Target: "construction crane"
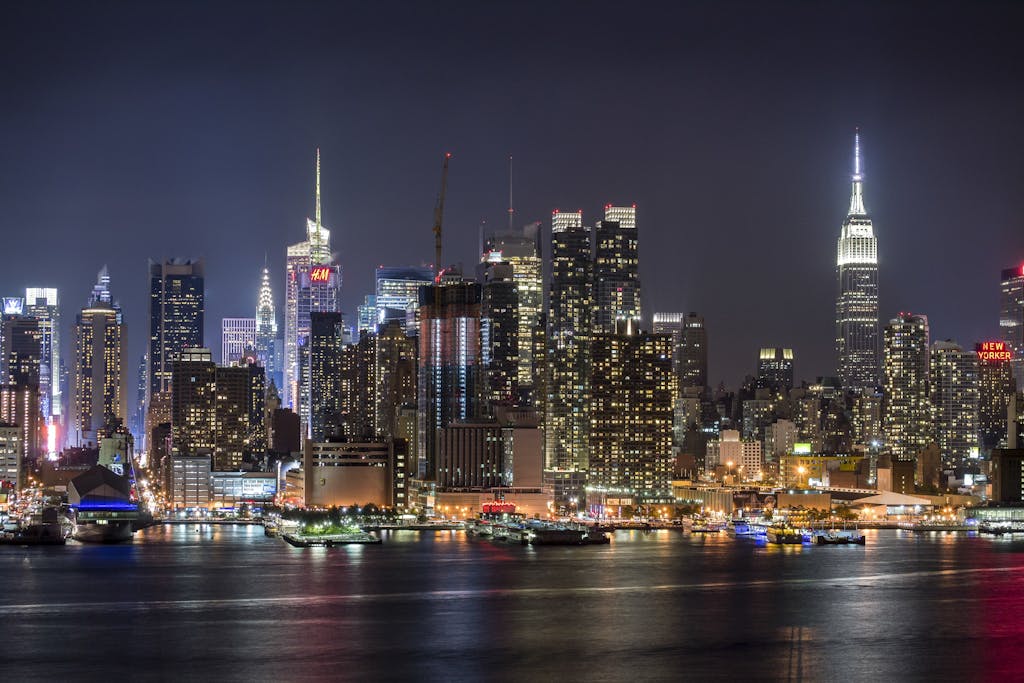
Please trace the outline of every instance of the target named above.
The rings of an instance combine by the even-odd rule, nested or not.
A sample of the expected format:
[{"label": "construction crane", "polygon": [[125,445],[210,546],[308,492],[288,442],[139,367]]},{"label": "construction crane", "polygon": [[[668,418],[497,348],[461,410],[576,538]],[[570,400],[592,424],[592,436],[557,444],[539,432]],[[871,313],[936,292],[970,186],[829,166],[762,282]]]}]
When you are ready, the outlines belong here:
[{"label": "construction crane", "polygon": [[435,238],[435,258],[436,282],[440,283],[442,268],[442,228],[444,207],[446,195],[448,170],[449,166],[450,153],[446,153],[444,158],[440,193],[435,206],[433,231]]}]

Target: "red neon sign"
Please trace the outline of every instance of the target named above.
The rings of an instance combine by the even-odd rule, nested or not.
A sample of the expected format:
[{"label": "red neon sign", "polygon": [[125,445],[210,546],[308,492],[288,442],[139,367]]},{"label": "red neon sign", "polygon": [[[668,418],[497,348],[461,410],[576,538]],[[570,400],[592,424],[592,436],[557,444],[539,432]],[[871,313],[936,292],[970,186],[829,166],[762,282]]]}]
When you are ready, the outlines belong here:
[{"label": "red neon sign", "polygon": [[995,361],[1008,361],[1012,359],[1012,350],[1007,347],[1005,342],[999,341],[983,342],[976,345],[976,350],[980,360],[992,362]]},{"label": "red neon sign", "polygon": [[330,281],[331,269],[330,267],[316,267],[311,269],[310,274],[310,282],[326,283]]}]

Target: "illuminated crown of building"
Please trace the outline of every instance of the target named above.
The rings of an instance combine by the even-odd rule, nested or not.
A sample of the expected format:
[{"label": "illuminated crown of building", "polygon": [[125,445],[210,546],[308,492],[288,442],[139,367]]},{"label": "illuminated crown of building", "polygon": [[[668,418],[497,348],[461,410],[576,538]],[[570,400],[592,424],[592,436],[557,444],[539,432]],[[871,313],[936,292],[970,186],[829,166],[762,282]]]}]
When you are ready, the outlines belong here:
[{"label": "illuminated crown of building", "polygon": [[271,325],[275,333],[277,328],[271,285],[269,269],[265,266],[262,272],[262,280],[258,295],[257,316],[257,322],[262,325],[264,324]]},{"label": "illuminated crown of building", "polygon": [[838,245],[837,262],[840,266],[853,263],[877,264],[877,243],[873,230],[873,224],[865,209],[863,193],[863,179],[859,139],[859,131],[855,135],[854,165],[849,213],[842,226],[841,236]]}]

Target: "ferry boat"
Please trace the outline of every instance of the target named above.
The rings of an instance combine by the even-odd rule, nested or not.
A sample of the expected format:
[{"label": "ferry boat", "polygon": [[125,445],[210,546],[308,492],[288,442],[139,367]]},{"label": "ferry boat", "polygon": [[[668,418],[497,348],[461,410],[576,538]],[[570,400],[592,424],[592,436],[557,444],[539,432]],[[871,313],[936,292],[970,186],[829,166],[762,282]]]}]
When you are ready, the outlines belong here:
[{"label": "ferry boat", "polygon": [[291,545],[298,547],[332,547],[340,545],[361,544],[381,544],[383,539],[370,533],[359,530],[348,530],[341,533],[313,535],[286,533],[282,534],[282,538]]},{"label": "ferry boat", "polygon": [[803,544],[805,535],[802,530],[787,526],[769,526],[766,531],[767,540],[771,543],[778,544]]},{"label": "ferry boat", "polygon": [[864,535],[850,531],[831,530],[815,535],[815,540],[818,545],[846,545],[850,544],[859,545],[866,545],[866,539]]},{"label": "ferry boat", "polygon": [[949,532],[970,531],[973,527],[959,522],[933,521],[924,521],[920,520],[911,522],[898,522],[898,528],[905,530],[916,532],[951,531]]},{"label": "ferry boat", "polygon": [[532,545],[601,545],[610,543],[610,538],[608,534],[594,527],[576,524],[559,524],[537,521],[527,525],[525,535],[526,541]]},{"label": "ferry boat", "polygon": [[983,522],[978,525],[978,532],[982,534],[997,535],[1012,534],[1024,532],[1024,524],[1020,523],[1004,522]]},{"label": "ferry boat", "polygon": [[736,537],[762,537],[766,535],[767,531],[767,525],[762,522],[750,521],[742,519],[734,519],[726,526],[726,530],[729,535]]}]

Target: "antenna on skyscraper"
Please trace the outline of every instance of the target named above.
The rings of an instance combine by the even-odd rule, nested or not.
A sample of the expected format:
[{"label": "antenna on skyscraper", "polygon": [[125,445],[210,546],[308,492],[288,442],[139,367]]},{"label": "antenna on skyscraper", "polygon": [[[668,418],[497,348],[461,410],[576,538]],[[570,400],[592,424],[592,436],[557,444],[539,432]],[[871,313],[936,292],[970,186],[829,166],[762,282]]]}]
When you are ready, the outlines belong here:
[{"label": "antenna on skyscraper", "polygon": [[313,241],[313,247],[311,256],[316,260],[318,257],[320,245],[321,223],[321,202],[320,179],[320,152],[319,147],[316,150],[315,193],[315,233]]},{"label": "antenna on skyscraper", "polygon": [[508,171],[509,175],[508,179],[509,183],[508,206],[508,225],[507,223],[508,232],[512,233],[513,227],[513,218],[514,212],[512,196],[512,155],[509,155],[508,160]]},{"label": "antenna on skyscraper", "polygon": [[854,167],[854,180],[861,180],[861,165],[860,150],[859,127],[855,127],[855,144]]}]

